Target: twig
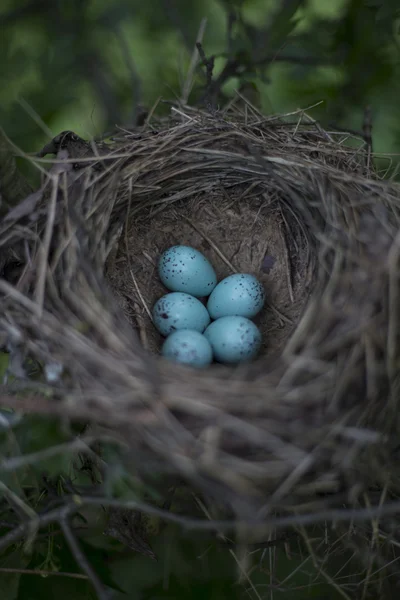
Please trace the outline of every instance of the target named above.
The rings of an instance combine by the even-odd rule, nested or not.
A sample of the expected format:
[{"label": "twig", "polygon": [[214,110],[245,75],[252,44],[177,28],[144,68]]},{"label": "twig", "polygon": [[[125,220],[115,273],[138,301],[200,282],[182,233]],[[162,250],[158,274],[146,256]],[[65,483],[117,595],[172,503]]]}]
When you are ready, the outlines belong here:
[{"label": "twig", "polygon": [[299,529],[303,538],[308,551],[311,557],[314,566],[317,572],[319,572],[334,589],[346,600],[351,600],[349,596],[345,592],[324,570],[318,562],[316,557],[310,540],[308,537],[304,527],[300,527]]},{"label": "twig", "polygon": [[21,514],[21,513],[29,518],[33,521],[37,518],[36,512],[29,506],[16,494],[10,489],[0,480],[0,492],[2,496],[6,497],[11,505],[17,513]]},{"label": "twig", "polygon": [[286,276],[289,295],[292,305],[294,302],[294,295],[292,283],[291,267],[290,256],[286,240],[286,237],[283,232],[281,227],[279,227],[279,234],[281,238],[283,247],[285,264]]},{"label": "twig", "polygon": [[[143,323],[143,319],[142,315],[138,314],[137,313],[136,318],[137,327],[139,331],[139,335],[142,345],[145,350],[149,351],[150,347],[149,346],[147,334],[146,329]],[[135,307],[139,314],[140,307],[139,303],[135,302],[134,303]],[[130,296],[129,298],[130,302],[132,299]]]},{"label": "twig", "polygon": [[144,126],[148,126],[152,128],[150,122],[157,108],[159,103],[161,102],[162,98],[163,97],[159,96],[158,97],[150,109],[148,114],[144,122]]},{"label": "twig", "polygon": [[185,216],[185,220],[191,225],[193,229],[199,233],[209,244],[215,251],[220,257],[226,265],[230,268],[233,273],[237,273],[237,270],[223,253],[213,241],[213,240],[200,230],[191,219]]},{"label": "twig", "polygon": [[366,146],[366,163],[367,175],[370,171],[371,165],[371,158],[373,150],[372,131],[372,112],[370,106],[366,106],[364,111],[363,128],[363,136]]},{"label": "twig", "polygon": [[201,42],[196,42],[196,46],[203,64],[206,69],[206,85],[205,102],[208,108],[213,108],[215,101],[215,93],[214,96],[211,92],[213,85],[213,73],[215,61],[215,56],[213,55],[208,58],[206,56],[203,48]]},{"label": "twig", "polygon": [[266,519],[249,522],[225,520],[221,521],[206,521],[201,519],[189,518],[137,501],[121,501],[113,499],[82,495],[78,500],[84,505],[98,505],[124,507],[139,510],[151,515],[155,515],[183,526],[188,529],[205,531],[210,530],[232,531],[243,525],[251,531],[262,532],[269,532],[272,527],[289,527],[295,525],[308,525],[327,521],[332,522],[339,522],[348,521],[361,522],[372,518],[400,514],[400,501],[388,503],[383,506],[379,505],[363,508],[341,508],[324,510],[318,513],[314,512],[281,516],[272,516]]},{"label": "twig", "polygon": [[[56,445],[34,453],[3,460],[0,464],[0,471],[14,471],[19,468],[50,458],[59,454],[68,452],[71,453],[78,452],[93,455],[94,453],[90,446],[93,443],[99,441],[99,437],[90,436],[86,438],[79,438],[67,443]],[[108,438],[114,442],[114,438]]]},{"label": "twig", "polygon": [[235,77],[239,75],[240,63],[237,59],[231,59],[227,61],[225,66],[217,78],[213,81],[212,81],[208,90],[209,97],[211,104],[215,104],[217,97],[226,81],[231,78]]},{"label": "twig", "polygon": [[50,139],[54,138],[54,134],[50,128],[46,124],[39,115],[34,109],[24,98],[20,96],[17,100],[18,103],[32,119],[42,130]]},{"label": "twig", "polygon": [[86,574],[90,580],[98,596],[99,600],[109,600],[109,594],[105,589],[98,576],[89,563],[76,538],[68,522],[69,512],[67,511],[62,514],[59,520],[62,529],[66,540],[77,563]]},{"label": "twig", "polygon": [[[12,531],[0,538],[0,552],[14,543],[18,542],[27,532],[31,526],[30,520],[22,523]],[[60,507],[51,511],[43,515],[38,515],[36,520],[38,529],[59,521],[60,515]],[[73,500],[71,503],[63,507],[64,514],[68,514],[71,515],[79,510],[79,506]]]},{"label": "twig", "polygon": [[44,570],[28,569],[10,568],[0,567],[0,573],[12,573],[28,575],[54,576],[60,576],[72,578],[77,579],[83,579],[85,580],[89,579],[87,575],[83,574],[56,571]]},{"label": "twig", "polygon": [[48,210],[48,214],[43,244],[38,252],[40,252],[39,271],[37,283],[35,291],[35,298],[38,308],[39,317],[42,316],[44,300],[46,278],[47,274],[48,260],[55,219],[56,207],[58,188],[59,176],[54,176],[53,186]]},{"label": "twig", "polygon": [[190,63],[185,81],[182,89],[181,102],[186,105],[192,88],[193,82],[193,76],[198,62],[199,52],[197,47],[197,43],[201,43],[203,39],[207,22],[207,18],[202,18],[196,40],[196,45],[194,49],[192,54]]},{"label": "twig", "polygon": [[21,515],[28,517],[28,527],[27,531],[28,535],[28,539],[26,540],[25,545],[26,551],[31,546],[34,539],[37,533],[38,529],[38,516],[36,512],[28,505],[16,494],[11,490],[0,480],[0,490],[9,501],[12,506],[17,514]]},{"label": "twig", "polygon": [[150,310],[141,292],[135,277],[133,273],[132,269],[130,269],[130,274],[135,287],[137,293],[145,311],[150,319],[153,323],[153,318]]},{"label": "twig", "polygon": [[[43,515],[37,515],[37,527],[41,528],[72,515],[84,506],[105,506],[138,510],[150,515],[155,515],[191,530],[213,531],[228,532],[244,526],[251,532],[257,532],[258,535],[269,532],[272,528],[285,528],[293,526],[304,526],[328,521],[334,523],[346,521],[361,522],[373,518],[400,514],[400,505],[399,501],[362,508],[327,509],[318,513],[312,512],[301,514],[293,514],[281,516],[272,516],[262,521],[256,520],[247,522],[230,520],[217,520],[209,521],[202,519],[190,518],[138,501],[123,501],[106,497],[84,495],[80,496],[63,496],[66,503],[62,508],[55,509]],[[29,529],[30,523],[26,521],[0,539],[0,551],[21,539]]]},{"label": "twig", "polygon": [[137,293],[142,304],[149,318],[153,322],[152,314],[140,290],[139,286],[133,273],[128,241],[129,235],[129,217],[131,204],[132,194],[132,181],[130,178],[129,183],[129,194],[128,201],[127,214],[125,222],[124,233],[124,238],[126,254],[128,262],[130,274]]}]

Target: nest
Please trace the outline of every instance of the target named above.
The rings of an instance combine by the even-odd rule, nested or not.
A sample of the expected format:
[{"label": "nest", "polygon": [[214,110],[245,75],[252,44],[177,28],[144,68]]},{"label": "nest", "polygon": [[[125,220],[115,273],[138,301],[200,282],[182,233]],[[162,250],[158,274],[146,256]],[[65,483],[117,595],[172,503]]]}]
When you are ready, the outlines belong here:
[{"label": "nest", "polygon": [[[318,520],[326,518],[326,509],[360,505],[363,492],[388,486],[397,494],[395,479],[398,468],[400,333],[399,260],[400,189],[396,184],[383,181],[367,167],[363,145],[348,147],[344,133],[327,133],[301,112],[293,118],[264,118],[248,110],[245,115],[211,114],[187,108],[173,109],[171,118],[133,131],[120,131],[96,160],[69,158],[62,148],[40,191],[10,212],[0,225],[0,243],[4,257],[0,293],[0,341],[13,355],[34,360],[44,371],[26,394],[9,393],[5,401],[15,408],[97,423],[122,433],[129,443],[131,468],[136,472],[161,471],[180,478],[243,518],[255,517],[312,515]],[[265,342],[258,360],[235,368],[215,364],[203,372],[166,362],[158,354],[161,341],[151,322],[150,311],[155,300],[165,292],[157,277],[156,261],[162,251],[174,244],[191,244],[209,257],[220,278],[236,271],[254,273],[264,284],[268,302],[258,321]],[[14,383],[26,390],[27,381]]]}]

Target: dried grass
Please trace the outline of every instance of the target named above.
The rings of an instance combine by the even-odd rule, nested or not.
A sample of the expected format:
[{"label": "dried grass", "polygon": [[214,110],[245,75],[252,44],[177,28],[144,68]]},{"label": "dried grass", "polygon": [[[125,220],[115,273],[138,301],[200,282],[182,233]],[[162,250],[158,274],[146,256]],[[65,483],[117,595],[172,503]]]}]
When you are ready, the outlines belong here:
[{"label": "dried grass", "polygon": [[[243,518],[258,518],[274,527],[278,513],[286,524],[339,517],[343,504],[365,510],[361,493],[390,484],[394,500],[398,491],[398,469],[400,338],[399,257],[400,189],[397,184],[380,180],[377,174],[366,169],[362,143],[349,147],[344,133],[325,132],[302,112],[286,117],[263,118],[249,108],[244,115],[222,114],[211,115],[186,107],[174,108],[168,121],[153,122],[140,131],[120,131],[108,155],[97,158],[103,169],[72,169],[68,161],[49,173],[42,201],[31,213],[7,217],[0,225],[0,244],[3,254],[3,277],[0,281],[0,339],[12,352],[19,351],[44,363],[57,361],[66,367],[60,383],[32,383],[30,396],[7,393],[2,402],[20,409],[100,423],[123,434],[129,440],[131,461],[139,472],[154,468],[178,475]],[[155,355],[160,342],[147,314],[155,298],[163,292],[155,273],[156,258],[168,244],[189,242],[210,256],[221,276],[243,268],[261,276],[268,292],[268,307],[260,321],[266,343],[261,358],[251,365],[234,369],[216,365],[202,373],[165,362]],[[4,278],[8,267],[17,258],[27,267],[15,277]]]}]

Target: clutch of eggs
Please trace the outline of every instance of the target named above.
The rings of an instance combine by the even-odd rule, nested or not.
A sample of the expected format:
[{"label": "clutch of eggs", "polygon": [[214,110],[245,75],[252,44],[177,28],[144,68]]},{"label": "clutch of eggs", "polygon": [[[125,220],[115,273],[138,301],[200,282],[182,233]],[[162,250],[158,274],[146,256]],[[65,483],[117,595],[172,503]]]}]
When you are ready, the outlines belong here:
[{"label": "clutch of eggs", "polygon": [[[250,319],[260,312],[265,302],[265,293],[262,285],[253,275],[241,273],[228,276],[218,283],[215,271],[206,257],[192,247],[176,245],[163,252],[159,262],[158,271],[161,280],[170,293],[165,295],[155,303],[152,314],[154,325],[163,336],[167,337],[162,348],[162,355],[176,362],[195,367],[205,367],[212,363],[213,358],[219,362],[232,365],[253,360],[261,348],[261,334],[258,328]],[[198,298],[208,297],[207,308]]]}]

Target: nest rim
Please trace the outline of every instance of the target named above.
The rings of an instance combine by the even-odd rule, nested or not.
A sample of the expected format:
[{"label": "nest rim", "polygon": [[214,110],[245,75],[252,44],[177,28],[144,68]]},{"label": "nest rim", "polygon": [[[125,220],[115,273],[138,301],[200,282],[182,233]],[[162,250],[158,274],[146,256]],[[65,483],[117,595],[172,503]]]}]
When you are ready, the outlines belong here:
[{"label": "nest rim", "polygon": [[[312,504],[316,513],[322,510],[321,495],[342,500],[370,482],[368,455],[372,446],[388,437],[380,462],[392,465],[393,435],[384,420],[397,411],[393,391],[399,364],[399,320],[395,306],[400,286],[395,273],[399,258],[397,225],[400,221],[400,186],[379,180],[352,149],[343,148],[343,132],[334,138],[306,119],[300,125],[272,118],[220,118],[192,109],[180,110],[174,122],[157,124],[157,131],[128,132],[104,160],[104,170],[75,170],[68,159],[50,182],[50,200],[27,221],[25,213],[3,220],[0,229],[0,246],[10,246],[17,254],[28,242],[31,275],[13,285],[3,278],[0,282],[3,316],[0,322],[1,337],[12,347],[23,347],[42,361],[65,363],[71,372],[64,386],[53,385],[61,403],[55,409],[44,397],[35,409],[102,422],[129,431],[135,447],[151,457],[161,470],[163,463],[195,485],[229,501],[236,510],[243,510],[243,497],[249,507],[267,508],[303,511]],[[127,210],[133,219],[150,206],[155,211],[197,194],[201,179],[204,191],[215,179],[215,172],[225,167],[223,186],[247,179],[261,181],[288,202],[305,229],[312,232],[311,246],[318,249],[312,294],[295,329],[282,350],[266,362],[262,358],[251,365],[213,369],[205,375],[148,355],[126,323],[102,275],[116,240],[123,234]],[[29,410],[28,403],[13,396],[13,405]],[[373,474],[380,480],[378,467]]]}]

